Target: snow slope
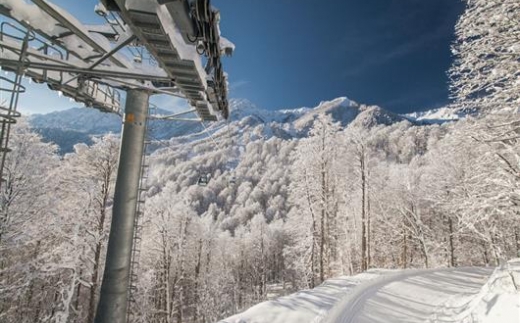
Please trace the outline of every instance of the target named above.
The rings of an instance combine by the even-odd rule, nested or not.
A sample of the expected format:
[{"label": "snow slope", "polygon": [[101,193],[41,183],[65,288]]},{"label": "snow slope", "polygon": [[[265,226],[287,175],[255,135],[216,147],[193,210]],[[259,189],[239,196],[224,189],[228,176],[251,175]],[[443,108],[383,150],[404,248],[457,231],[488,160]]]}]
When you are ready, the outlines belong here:
[{"label": "snow slope", "polygon": [[301,323],[307,322],[317,323],[322,321],[335,304],[347,294],[353,291],[355,287],[363,283],[391,273],[393,271],[385,270],[369,270],[368,272],[352,276],[345,276],[333,279],[329,279],[319,286],[310,290],[304,290],[291,295],[281,297],[277,299],[261,303],[251,308],[244,312],[220,321],[219,323],[286,323],[294,322]]},{"label": "snow slope", "polygon": [[327,319],[326,323],[341,322],[357,322],[361,323],[374,322],[396,323],[401,322],[464,322],[466,308],[477,295],[493,272],[493,268],[457,268],[453,269],[406,271],[377,280],[363,286],[355,291],[345,299],[335,308]]},{"label": "snow slope", "polygon": [[244,312],[221,321],[219,323],[344,323],[351,322],[355,323],[446,322],[468,323],[472,322],[489,323],[520,323],[520,292],[514,285],[512,277],[520,282],[520,259],[498,268],[484,268],[478,267],[396,271],[382,270],[373,270],[351,277],[343,277],[328,280],[313,290],[307,290],[256,305]]},{"label": "snow slope", "polygon": [[504,264],[502,268],[498,268],[481,293],[480,297],[478,298],[479,302],[472,314],[473,316],[479,318],[478,323],[516,323],[520,322],[520,259],[516,259]]}]

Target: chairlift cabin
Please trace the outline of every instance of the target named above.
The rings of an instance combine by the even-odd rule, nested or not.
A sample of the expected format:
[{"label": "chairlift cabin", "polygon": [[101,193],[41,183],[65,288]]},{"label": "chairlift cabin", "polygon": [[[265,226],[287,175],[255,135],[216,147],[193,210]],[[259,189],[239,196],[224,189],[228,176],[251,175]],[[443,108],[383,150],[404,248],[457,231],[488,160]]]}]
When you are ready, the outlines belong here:
[{"label": "chairlift cabin", "polygon": [[199,176],[197,183],[200,186],[207,186],[209,182],[209,178],[208,174],[203,174]]},{"label": "chairlift cabin", "polygon": [[232,177],[231,178],[229,182],[231,183],[229,184],[236,184],[237,180],[235,176],[234,176]]}]

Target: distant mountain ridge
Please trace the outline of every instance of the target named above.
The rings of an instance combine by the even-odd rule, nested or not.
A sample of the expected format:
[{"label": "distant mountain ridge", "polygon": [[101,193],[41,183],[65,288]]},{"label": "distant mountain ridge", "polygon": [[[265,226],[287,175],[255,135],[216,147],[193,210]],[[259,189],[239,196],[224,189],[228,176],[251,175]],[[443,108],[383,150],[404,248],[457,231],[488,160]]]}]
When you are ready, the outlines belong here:
[{"label": "distant mountain ridge", "polygon": [[[88,108],[71,108],[71,109],[44,114],[30,115],[29,120],[32,127],[43,136],[44,140],[50,142],[55,142],[60,148],[60,152],[64,154],[73,151],[73,146],[77,143],[91,144],[91,137],[100,136],[109,133],[120,134],[122,127],[122,122],[121,117],[115,114],[100,112],[99,110]],[[203,130],[203,126],[199,123],[176,121],[153,120],[149,122],[151,140],[164,140],[194,132],[199,132]],[[156,114],[166,115],[171,113],[164,110],[158,110]]]},{"label": "distant mountain ridge", "polygon": [[98,110],[89,108],[73,108],[66,110],[53,112],[46,114],[40,114],[32,115],[29,117],[31,125],[35,128],[39,129],[44,128],[67,130],[94,135],[98,135],[113,132],[119,132],[121,129],[121,118],[117,115],[109,113],[103,113]]},{"label": "distant mountain ridge", "polygon": [[[276,110],[267,110],[261,109],[246,99],[230,99],[230,107],[231,113],[229,121],[222,121],[208,125],[208,131],[198,122],[151,120],[150,125],[152,140],[168,140],[174,138],[180,141],[188,141],[207,136],[206,131],[216,132],[227,124],[235,124],[240,128],[246,129],[259,125],[264,125],[262,136],[267,137],[275,136],[285,139],[306,137],[319,114],[328,114],[343,127],[352,123],[362,127],[369,128],[380,125],[388,125],[399,122],[406,121],[415,124],[421,124],[429,118],[439,117],[439,112],[425,112],[402,116],[388,111],[377,106],[369,106],[360,104],[345,97],[341,97],[328,101],[324,101],[314,108],[307,108]],[[45,140],[55,142],[61,149],[62,153],[72,152],[75,143],[91,143],[91,137],[98,136],[108,133],[121,133],[121,118],[114,114],[104,113],[94,109],[82,108],[73,108],[68,110],[39,115],[33,115],[29,117],[30,125],[43,136]],[[170,114],[168,111],[158,110],[158,114]],[[442,110],[447,116],[449,111]]]},{"label": "distant mountain ridge", "polygon": [[425,111],[409,113],[404,115],[407,118],[421,123],[432,124],[438,124],[448,122],[456,121],[460,119],[464,118],[468,116],[467,112],[455,107],[446,106],[443,107]]}]

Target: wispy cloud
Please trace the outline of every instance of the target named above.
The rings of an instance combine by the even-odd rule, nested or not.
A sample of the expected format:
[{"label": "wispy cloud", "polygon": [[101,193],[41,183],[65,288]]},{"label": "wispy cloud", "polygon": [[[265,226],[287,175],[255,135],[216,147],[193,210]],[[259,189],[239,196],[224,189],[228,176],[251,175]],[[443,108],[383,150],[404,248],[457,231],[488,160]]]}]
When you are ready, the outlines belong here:
[{"label": "wispy cloud", "polygon": [[428,44],[436,41],[446,36],[446,26],[439,26],[438,28],[429,33],[422,35],[418,38],[414,39],[410,41],[398,44],[392,48],[385,52],[375,51],[365,54],[366,55],[362,61],[346,71],[342,76],[347,77],[356,76],[372,68],[383,65],[393,60],[404,57],[422,48]]},{"label": "wispy cloud", "polygon": [[[388,100],[380,104],[384,107],[390,109],[393,111],[404,112],[406,113],[412,111],[426,110],[438,108],[446,105],[450,101],[446,98],[445,100],[439,100],[438,98],[442,97],[445,92],[441,89],[436,89],[428,87],[426,88],[417,90],[412,94],[402,95]],[[425,101],[427,103],[425,106]]]},{"label": "wispy cloud", "polygon": [[248,80],[239,80],[237,81],[231,82],[229,86],[230,91],[235,91],[246,86],[250,84],[250,81]]},{"label": "wispy cloud", "polygon": [[151,103],[157,106],[157,108],[173,112],[179,112],[187,110],[189,107],[188,103],[186,99],[176,97],[168,95],[157,95],[152,97],[150,100]]},{"label": "wispy cloud", "polygon": [[362,22],[367,28],[354,28],[348,29],[342,40],[337,46],[338,54],[347,61],[344,77],[357,76],[372,69],[385,65],[392,61],[426,49],[430,44],[437,44],[453,32],[453,18],[449,15],[442,15],[438,13],[441,7],[450,8],[454,5],[447,0],[438,0],[444,3],[433,4],[425,7],[420,0],[415,1],[409,0],[411,6],[404,7],[400,1],[391,1],[387,11],[373,15],[369,20]]}]

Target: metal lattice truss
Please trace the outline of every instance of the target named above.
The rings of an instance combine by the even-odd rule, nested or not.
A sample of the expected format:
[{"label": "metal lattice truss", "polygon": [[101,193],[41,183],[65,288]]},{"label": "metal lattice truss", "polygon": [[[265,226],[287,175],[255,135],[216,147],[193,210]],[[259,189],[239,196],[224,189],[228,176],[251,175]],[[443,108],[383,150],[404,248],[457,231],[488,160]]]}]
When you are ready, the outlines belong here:
[{"label": "metal lattice truss", "polygon": [[186,98],[202,121],[216,121],[220,117],[227,118],[229,114],[227,96],[227,80],[222,68],[221,55],[231,55],[235,46],[220,35],[218,11],[210,6],[209,0],[103,0],[95,8],[96,13],[106,19],[106,25],[86,26],[59,7],[45,0],[32,0],[32,4],[22,0],[0,0],[0,14],[11,19],[2,23],[0,29],[0,66],[5,70],[23,74],[38,83],[46,83],[50,88],[87,105],[108,112],[122,114],[119,90],[139,88],[155,93],[159,93]]}]

